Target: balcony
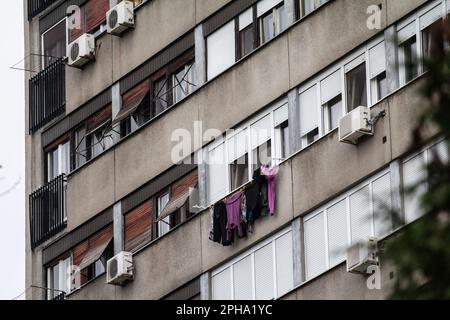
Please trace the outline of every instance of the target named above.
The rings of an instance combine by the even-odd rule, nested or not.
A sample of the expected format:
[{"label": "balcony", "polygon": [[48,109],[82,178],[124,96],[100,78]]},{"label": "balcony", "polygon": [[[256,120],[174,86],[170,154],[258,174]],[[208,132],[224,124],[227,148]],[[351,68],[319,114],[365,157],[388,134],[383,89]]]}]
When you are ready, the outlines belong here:
[{"label": "balcony", "polygon": [[29,80],[29,129],[30,133],[33,133],[57,117],[65,112],[65,66],[63,58],[59,58],[54,62],[35,76]]},{"label": "balcony", "polygon": [[28,0],[28,19],[30,20],[37,15],[42,12],[51,5],[57,2],[59,0]]},{"label": "balcony", "polygon": [[48,240],[55,235],[62,231],[67,226],[66,209],[66,175],[60,175],[30,195],[29,201],[30,209],[30,231],[32,248],[34,248]]}]

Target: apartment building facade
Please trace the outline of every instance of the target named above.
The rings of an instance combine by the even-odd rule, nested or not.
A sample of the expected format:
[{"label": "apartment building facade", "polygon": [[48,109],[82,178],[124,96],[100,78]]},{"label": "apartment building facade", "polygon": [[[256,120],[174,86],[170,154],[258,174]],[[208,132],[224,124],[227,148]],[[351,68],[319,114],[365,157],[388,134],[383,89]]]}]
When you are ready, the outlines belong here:
[{"label": "apartment building facade", "polygon": [[[346,272],[347,248],[375,236],[381,245],[402,228],[420,217],[417,200],[426,185],[413,196],[400,190],[423,177],[422,167],[435,153],[449,154],[437,131],[429,133],[429,143],[411,152],[411,134],[420,111],[419,89],[426,71],[421,58],[429,54],[432,25],[448,15],[450,0],[144,0],[131,2],[111,0],[25,0],[25,49],[28,63],[26,109],[27,118],[26,155],[27,242],[26,283],[33,299],[324,299],[386,299],[396,271],[381,259],[379,265],[380,289],[367,284],[368,275]],[[211,240],[213,210],[253,183],[255,169],[263,165],[276,169],[273,213],[256,220],[245,237],[235,235],[233,244],[225,246]],[[357,144],[342,143],[339,138],[339,120],[358,106],[368,107],[373,121],[373,134],[362,137]],[[116,285],[108,284],[108,260],[123,252],[132,258],[132,279]],[[113,25],[129,14],[135,20],[121,26],[120,35],[111,30]],[[393,211],[400,213],[401,222],[383,213]]]}]

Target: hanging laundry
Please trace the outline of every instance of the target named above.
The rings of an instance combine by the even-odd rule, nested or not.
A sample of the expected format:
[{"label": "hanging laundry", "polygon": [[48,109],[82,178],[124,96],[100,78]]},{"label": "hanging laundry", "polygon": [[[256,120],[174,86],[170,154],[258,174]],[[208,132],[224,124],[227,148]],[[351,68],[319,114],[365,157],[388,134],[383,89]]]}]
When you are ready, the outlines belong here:
[{"label": "hanging laundry", "polygon": [[210,223],[209,232],[209,240],[214,241],[214,207],[210,207],[209,212]]},{"label": "hanging laundry", "polygon": [[225,204],[227,213],[227,228],[226,226],[227,232],[227,240],[231,240],[235,229],[237,229],[239,238],[245,237],[244,235],[241,223],[241,204],[242,192],[238,192],[222,202]]},{"label": "hanging laundry", "polygon": [[261,174],[265,176],[267,178],[268,184],[268,204],[270,216],[275,214],[275,199],[276,187],[275,182],[277,174],[278,174],[279,168],[280,167],[276,166],[271,169],[267,166],[263,165],[261,168]]},{"label": "hanging laundry", "polygon": [[222,243],[222,245],[227,246],[231,245],[233,242],[233,237],[227,238],[227,222],[228,224],[227,211],[224,202],[218,202],[214,207],[214,223],[213,230],[214,236],[213,241],[218,243]]}]

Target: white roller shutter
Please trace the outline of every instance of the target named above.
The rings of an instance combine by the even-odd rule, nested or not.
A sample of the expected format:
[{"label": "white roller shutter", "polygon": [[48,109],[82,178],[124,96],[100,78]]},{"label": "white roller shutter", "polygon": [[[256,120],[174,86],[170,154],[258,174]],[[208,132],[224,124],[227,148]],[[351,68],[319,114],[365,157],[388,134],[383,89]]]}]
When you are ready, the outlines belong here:
[{"label": "white roller shutter", "polygon": [[207,60],[208,80],[213,78],[231,66],[235,63],[235,23],[233,19],[232,21],[226,24],[207,38]]},{"label": "white roller shutter", "polygon": [[259,120],[250,127],[251,133],[251,140],[252,150],[260,146],[267,141],[271,139],[271,119],[270,115],[268,115]]},{"label": "white roller shutter", "polygon": [[306,275],[307,281],[327,270],[326,257],[325,230],[324,229],[324,216],[323,212],[309,219],[304,221],[304,231],[306,270]]},{"label": "white roller shutter", "polygon": [[248,138],[247,129],[245,129],[236,134],[227,140],[227,147],[228,163],[230,163],[235,160],[238,159],[246,153],[248,152]]},{"label": "white roller shutter", "polygon": [[316,85],[305,91],[300,94],[300,123],[301,135],[303,136],[314,129],[318,126],[318,116],[317,89]]},{"label": "white roller shutter", "polygon": [[288,292],[293,289],[294,282],[293,277],[293,262],[292,239],[292,232],[289,232],[276,240],[275,243],[276,256],[276,260],[277,290],[277,296],[280,297]]},{"label": "white roller shutter", "polygon": [[273,258],[273,247],[272,242],[255,252],[255,273],[256,295],[256,300],[269,300],[274,298],[274,281]]},{"label": "white roller shutter", "polygon": [[208,161],[208,179],[209,197],[210,203],[213,203],[221,198],[226,195],[228,190],[227,183],[227,176],[226,163],[224,144],[222,144],[217,147],[209,152]]},{"label": "white roller shutter", "polygon": [[241,31],[253,23],[253,8],[250,8],[247,10],[239,16],[239,31]]},{"label": "white roller shutter", "polygon": [[328,251],[329,255],[329,264],[330,268],[334,267],[345,260],[346,256],[346,250],[348,247],[348,242],[347,213],[347,209],[346,200],[344,199],[331,207],[327,209],[327,217],[328,221],[327,225],[328,229],[328,243],[329,247]]},{"label": "white roller shutter", "polygon": [[278,126],[287,120],[288,120],[288,105],[286,102],[286,104],[282,106],[274,111],[274,127],[276,127]]},{"label": "white roller shutter", "polygon": [[342,92],[342,85],[343,87],[341,76],[341,70],[338,70],[323,80],[321,82],[321,103],[322,105],[326,103],[337,96]]},{"label": "white roller shutter", "polygon": [[381,237],[385,236],[390,233],[393,229],[393,222],[391,198],[391,184],[390,173],[388,173],[383,176],[379,178],[372,183],[372,188],[373,196],[372,194],[373,208],[374,221],[375,237]]},{"label": "white roller shutter", "polygon": [[442,18],[442,12],[443,12],[442,8],[442,4],[439,4],[424,14],[420,17],[420,29],[422,30],[426,28],[441,18]]},{"label": "white roller shutter", "polygon": [[234,290],[234,300],[253,300],[253,282],[252,261],[251,256],[247,256],[247,257],[239,261],[233,265]]},{"label": "white roller shutter", "polygon": [[398,41],[400,44],[413,37],[416,33],[416,25],[414,20],[413,22],[412,22],[399,30],[398,31],[397,35],[398,39]]},{"label": "white roller shutter", "polygon": [[230,268],[228,268],[223,271],[217,274],[212,277],[212,299],[215,300],[229,300],[232,298],[231,295],[231,275]]},{"label": "white roller shutter", "polygon": [[370,78],[372,79],[380,74],[385,71],[386,67],[385,50],[385,43],[383,40],[382,42],[375,46],[369,50],[369,54],[370,74]]},{"label": "white roller shutter", "polygon": [[284,1],[282,0],[262,0],[258,2],[257,7],[257,16],[259,17],[263,15],[265,13],[276,6],[280,3]]},{"label": "white roller shutter", "polygon": [[370,208],[370,197],[369,186],[366,186],[354,193],[350,197],[350,209],[351,231],[351,239],[353,244],[360,242],[366,242],[372,234]]},{"label": "white roller shutter", "polygon": [[[404,188],[407,189],[418,184],[419,182],[424,180],[426,176],[425,165],[425,156],[424,151],[413,158],[409,160],[403,164],[403,178]],[[404,202],[405,219],[407,223],[411,222],[417,219],[422,216],[420,205],[420,198],[426,191],[426,184],[424,183],[412,193],[407,192],[405,193]]]}]

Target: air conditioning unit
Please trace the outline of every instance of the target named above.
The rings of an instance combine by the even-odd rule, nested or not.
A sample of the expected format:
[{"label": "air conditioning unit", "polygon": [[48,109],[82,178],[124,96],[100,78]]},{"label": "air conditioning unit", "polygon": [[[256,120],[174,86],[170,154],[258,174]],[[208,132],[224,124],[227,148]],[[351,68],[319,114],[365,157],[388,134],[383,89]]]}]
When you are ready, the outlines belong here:
[{"label": "air conditioning unit", "polygon": [[120,35],[129,28],[133,28],[135,23],[134,14],[134,6],[133,2],[129,1],[122,1],[114,7],[108,11],[106,15],[107,23],[107,32],[114,35]]},{"label": "air conditioning unit", "polygon": [[356,144],[359,138],[365,135],[373,135],[373,128],[371,120],[370,108],[361,106],[356,108],[350,112],[340,119],[339,128],[339,138],[341,142]]},{"label": "air conditioning unit", "polygon": [[133,269],[132,254],[129,252],[125,252],[123,251],[107,261],[107,284],[122,285],[125,281],[133,279]]},{"label": "air conditioning unit", "polygon": [[83,67],[87,63],[95,59],[95,38],[93,35],[85,33],[73,42],[69,44],[68,53],[69,57],[68,62],[69,66],[71,66],[79,68]]},{"label": "air conditioning unit", "polygon": [[370,237],[367,242],[359,243],[353,245],[347,249],[347,271],[353,273],[367,274],[367,267],[374,265],[378,265],[378,248],[377,239]]}]

